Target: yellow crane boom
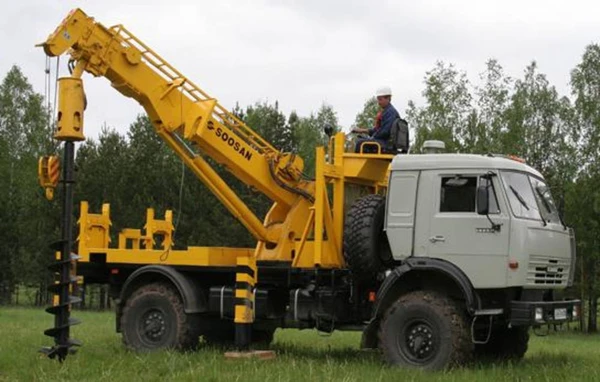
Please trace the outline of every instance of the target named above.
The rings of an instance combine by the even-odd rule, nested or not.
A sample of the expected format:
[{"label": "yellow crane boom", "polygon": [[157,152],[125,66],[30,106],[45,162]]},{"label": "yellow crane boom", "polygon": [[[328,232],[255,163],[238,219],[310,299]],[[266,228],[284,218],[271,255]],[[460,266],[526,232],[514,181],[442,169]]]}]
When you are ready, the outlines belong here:
[{"label": "yellow crane boom", "polygon": [[[59,107],[56,140],[83,140],[83,111],[87,102],[83,89],[82,74],[86,72],[109,80],[112,86],[122,94],[139,102],[147,112],[158,134],[257,240],[255,256],[257,260],[273,260],[291,262],[296,267],[313,267],[338,268],[344,266],[341,251],[344,214],[344,184],[350,182],[373,188],[385,187],[389,162],[393,156],[376,154],[363,155],[344,153],[345,136],[341,132],[331,139],[329,157],[326,161],[324,148],[317,148],[315,181],[302,178],[303,160],[294,154],[280,152],[250,128],[121,25],[106,27],[79,9],[72,10],[56,29],[41,45],[48,56],[70,55],[71,76],[59,79]],[[263,220],[259,219],[219,175],[207,161],[207,157],[221,163],[241,181],[266,195],[274,204]],[[332,183],[331,204],[327,187]],[[310,235],[315,240],[307,240]]]},{"label": "yellow crane boom", "polygon": [[[121,25],[107,28],[86,15],[82,10],[76,9],[70,13],[42,45],[48,56],[59,56],[69,51],[75,66],[71,75],[78,79],[83,71],[107,78],[120,93],[139,102],[147,112],[157,132],[215,194],[234,216],[240,220],[258,240],[274,242],[276,238],[269,235],[268,230],[255,215],[203,158],[201,152],[224,165],[243,182],[257,189],[285,209],[290,209],[299,195],[311,198],[308,186],[301,178],[303,163],[299,157],[278,151],[205,92],[184,76]],[[199,149],[192,149],[186,141]]]}]

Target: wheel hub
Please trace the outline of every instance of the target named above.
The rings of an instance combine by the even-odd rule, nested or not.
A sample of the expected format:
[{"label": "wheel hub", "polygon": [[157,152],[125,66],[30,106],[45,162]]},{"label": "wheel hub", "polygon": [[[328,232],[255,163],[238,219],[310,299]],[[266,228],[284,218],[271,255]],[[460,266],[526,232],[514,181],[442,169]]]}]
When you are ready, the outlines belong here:
[{"label": "wheel hub", "polygon": [[405,351],[409,357],[418,362],[422,362],[434,355],[436,349],[435,342],[434,333],[430,325],[424,322],[416,322],[406,328],[404,339],[404,342],[401,346]]},{"label": "wheel hub", "polygon": [[162,312],[158,310],[150,310],[143,315],[142,320],[142,331],[145,337],[151,341],[155,342],[160,340],[163,335],[166,331],[166,328],[164,316]]}]

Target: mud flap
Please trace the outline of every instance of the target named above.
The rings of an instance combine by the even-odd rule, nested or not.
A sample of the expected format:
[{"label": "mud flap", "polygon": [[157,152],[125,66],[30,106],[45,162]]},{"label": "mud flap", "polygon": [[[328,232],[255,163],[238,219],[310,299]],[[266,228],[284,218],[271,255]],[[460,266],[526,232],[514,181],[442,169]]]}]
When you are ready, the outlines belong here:
[{"label": "mud flap", "polygon": [[368,324],[363,331],[362,336],[360,349],[378,349],[378,338],[377,334],[379,325],[379,320],[373,319]]}]

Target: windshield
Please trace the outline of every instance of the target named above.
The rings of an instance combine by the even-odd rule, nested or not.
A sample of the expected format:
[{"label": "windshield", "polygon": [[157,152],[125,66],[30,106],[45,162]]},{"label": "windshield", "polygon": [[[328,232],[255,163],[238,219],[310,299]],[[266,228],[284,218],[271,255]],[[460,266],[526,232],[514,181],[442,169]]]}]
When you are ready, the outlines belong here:
[{"label": "windshield", "polygon": [[560,219],[559,214],[550,193],[550,189],[545,182],[537,178],[524,173],[503,171],[502,177],[511,208],[515,216],[525,218],[543,220],[548,223],[560,223]]},{"label": "windshield", "polygon": [[540,208],[540,212],[543,218],[548,222],[557,223],[561,223],[559,214],[556,206],[552,198],[550,192],[550,188],[543,181],[539,179],[534,177],[530,177],[531,182],[534,192],[534,194],[538,202]]},{"label": "windshield", "polygon": [[515,216],[524,218],[541,220],[541,218],[536,199],[533,192],[528,176],[524,173],[512,172],[502,172],[502,177],[511,208]]}]

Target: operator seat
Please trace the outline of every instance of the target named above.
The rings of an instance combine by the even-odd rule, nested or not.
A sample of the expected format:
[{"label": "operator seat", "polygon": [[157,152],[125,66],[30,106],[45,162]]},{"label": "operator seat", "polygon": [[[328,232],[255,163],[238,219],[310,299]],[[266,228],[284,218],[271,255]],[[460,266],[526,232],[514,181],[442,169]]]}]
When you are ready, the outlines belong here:
[{"label": "operator seat", "polygon": [[382,148],[382,154],[404,154],[408,153],[409,147],[409,131],[408,122],[401,118],[397,118],[394,122],[391,128],[390,133],[390,137],[387,141],[385,147]]}]

